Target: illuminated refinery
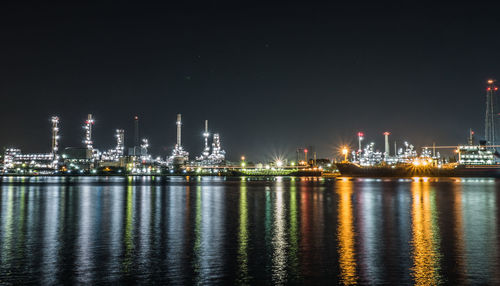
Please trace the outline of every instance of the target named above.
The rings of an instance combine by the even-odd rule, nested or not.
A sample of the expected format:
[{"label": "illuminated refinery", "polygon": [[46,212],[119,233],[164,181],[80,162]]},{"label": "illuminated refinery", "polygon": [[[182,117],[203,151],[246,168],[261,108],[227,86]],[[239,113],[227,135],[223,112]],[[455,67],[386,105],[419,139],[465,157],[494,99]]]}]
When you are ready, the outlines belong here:
[{"label": "illuminated refinery", "polygon": [[[364,138],[364,132],[358,132],[358,150],[351,151],[351,158],[348,158],[348,147],[343,148],[344,161],[336,165],[342,175],[351,176],[393,176],[398,177],[421,176],[500,176],[500,165],[498,161],[500,155],[496,150],[500,145],[495,145],[498,140],[495,130],[496,115],[499,109],[496,105],[496,93],[498,89],[494,80],[487,80],[486,95],[485,140],[481,140],[476,144],[474,140],[474,132],[470,130],[467,144],[456,146],[424,146],[419,156],[413,145],[407,142],[398,150],[394,141],[394,152],[391,157],[389,143],[389,132],[382,133],[385,137],[385,144],[384,153],[375,150],[373,141],[362,148],[362,142]],[[451,149],[459,158],[443,158],[435,149]]]},{"label": "illuminated refinery", "polygon": [[208,130],[208,120],[205,121],[204,142],[204,148],[200,156],[193,161],[189,161],[189,154],[182,145],[181,137],[182,127],[182,116],[178,113],[176,124],[177,134],[176,143],[173,147],[171,155],[164,160],[160,156],[153,158],[149,151],[149,140],[145,138],[139,140],[139,117],[134,115],[134,145],[126,150],[124,129],[116,129],[114,136],[116,143],[115,147],[102,152],[94,146],[93,131],[95,120],[92,114],[88,114],[83,126],[83,147],[67,147],[59,153],[59,126],[60,120],[58,116],[54,116],[50,119],[52,124],[51,135],[51,152],[44,154],[23,154],[19,148],[7,148],[4,153],[1,168],[2,174],[24,174],[28,175],[45,174],[141,174],[146,175],[151,174],[169,174],[190,171],[201,168],[208,168],[209,173],[214,173],[213,168],[224,168],[226,164],[225,152],[222,148],[219,133],[213,133],[211,147],[209,143],[211,133]]},{"label": "illuminated refinery", "polygon": [[[139,139],[139,116],[134,116],[134,133],[133,146],[126,148],[124,129],[116,129],[114,136],[116,143],[115,147],[102,152],[94,146],[93,131],[96,119],[89,113],[83,125],[83,147],[66,147],[61,153],[59,143],[59,128],[60,118],[56,116],[51,117],[51,152],[40,154],[23,154],[19,148],[7,148],[4,153],[1,169],[3,174],[112,174],[157,175],[166,174],[233,175],[308,175],[337,174],[349,176],[412,176],[416,175],[429,176],[500,176],[499,154],[496,150],[497,135],[495,122],[498,108],[495,101],[498,88],[493,80],[488,80],[486,92],[485,140],[481,140],[476,144],[474,140],[474,132],[470,130],[467,144],[456,146],[424,146],[419,153],[414,145],[406,141],[399,144],[394,140],[393,150],[390,144],[391,132],[383,132],[384,148],[379,152],[374,142],[365,143],[365,132],[357,132],[357,149],[346,146],[341,147],[342,163],[332,159],[317,159],[313,146],[296,149],[296,161],[289,161],[283,156],[278,156],[266,163],[250,163],[243,155],[240,162],[227,162],[226,152],[222,147],[220,133],[209,132],[208,120],[204,120],[203,139],[203,147],[200,155],[191,160],[188,152],[182,144],[182,115],[177,113],[176,128],[176,142],[169,156],[165,157],[159,156],[154,157],[149,153],[150,141],[146,138]],[[449,149],[454,152],[455,157],[442,157],[438,150]]]}]

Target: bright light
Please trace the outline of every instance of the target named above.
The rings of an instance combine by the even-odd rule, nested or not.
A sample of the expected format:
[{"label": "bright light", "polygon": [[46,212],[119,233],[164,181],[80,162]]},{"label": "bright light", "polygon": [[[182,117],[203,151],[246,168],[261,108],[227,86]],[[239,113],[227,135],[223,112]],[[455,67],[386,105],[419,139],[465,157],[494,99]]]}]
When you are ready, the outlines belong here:
[{"label": "bright light", "polygon": [[278,160],[275,162],[277,167],[282,167],[283,165],[283,161],[282,160]]},{"label": "bright light", "polygon": [[348,154],[348,149],[344,147],[342,150],[342,154],[344,155]]},{"label": "bright light", "polygon": [[241,161],[244,161],[245,160],[245,156],[241,156]]}]

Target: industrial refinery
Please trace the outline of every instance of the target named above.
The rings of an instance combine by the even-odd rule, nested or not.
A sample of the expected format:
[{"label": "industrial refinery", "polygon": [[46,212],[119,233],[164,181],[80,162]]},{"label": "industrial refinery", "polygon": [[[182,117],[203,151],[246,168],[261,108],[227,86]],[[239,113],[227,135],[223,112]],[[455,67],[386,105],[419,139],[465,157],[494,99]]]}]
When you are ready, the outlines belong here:
[{"label": "industrial refinery", "polygon": [[114,130],[115,146],[107,151],[96,148],[93,135],[95,120],[92,114],[88,114],[82,125],[82,145],[60,148],[59,139],[59,128],[60,118],[56,116],[51,118],[51,147],[50,152],[41,154],[32,154],[24,153],[18,148],[6,148],[0,167],[0,174],[7,175],[180,175],[278,175],[322,175],[325,166],[333,167],[330,160],[317,161],[315,153],[312,160],[308,160],[307,155],[308,150],[304,148],[299,148],[304,155],[304,160],[297,158],[297,163],[293,162],[286,164],[287,160],[280,157],[265,163],[249,163],[244,156],[237,162],[227,162],[226,157],[226,152],[223,147],[220,133],[210,131],[208,119],[204,121],[203,129],[203,147],[197,156],[191,156],[182,143],[182,115],[177,113],[176,122],[176,142],[168,156],[153,156],[150,152],[150,143],[148,138],[139,138],[139,117],[134,115],[134,136],[132,146],[127,146],[125,140],[125,129],[118,129]]},{"label": "industrial refinery", "polygon": [[[209,121],[205,119],[202,131],[203,139],[203,147],[197,156],[191,156],[182,143],[182,114],[176,114],[176,142],[167,156],[153,156],[150,152],[150,141],[146,138],[139,138],[139,117],[134,115],[134,137],[132,146],[126,146],[124,129],[115,129],[114,136],[116,143],[113,149],[103,150],[96,149],[93,134],[95,119],[90,113],[83,123],[82,146],[60,148],[60,118],[56,116],[51,117],[51,147],[48,153],[34,154],[24,153],[18,148],[6,148],[0,168],[3,175],[13,174],[36,175],[40,174],[75,175],[81,174],[152,175],[186,174],[209,175],[320,175],[326,173],[354,176],[358,175],[369,176],[409,176],[418,175],[441,176],[461,176],[465,175],[500,176],[499,154],[496,150],[500,145],[496,145],[498,134],[497,130],[500,125],[496,124],[499,109],[496,105],[496,93],[498,89],[494,80],[487,80],[486,94],[485,140],[474,140],[474,132],[470,129],[467,144],[455,146],[423,146],[420,151],[412,144],[406,141],[390,140],[391,132],[384,132],[384,151],[377,150],[374,142],[365,143],[365,132],[357,132],[357,149],[345,145],[340,149],[344,159],[340,162],[327,159],[317,159],[313,147],[297,148],[296,161],[289,162],[285,157],[276,158],[267,163],[249,163],[243,155],[240,162],[226,162],[226,152],[222,146],[220,134],[209,130]],[[440,150],[449,149],[454,156],[442,157]]]},{"label": "industrial refinery", "polygon": [[182,114],[177,114],[176,129],[177,133],[176,142],[170,155],[165,158],[152,156],[149,151],[149,140],[145,138],[139,139],[139,116],[134,116],[134,136],[133,145],[127,148],[125,144],[125,129],[116,129],[114,135],[116,142],[115,148],[102,151],[95,147],[93,136],[93,131],[95,120],[91,113],[87,117],[84,121],[82,136],[82,146],[72,147],[66,147],[60,152],[59,139],[59,128],[60,118],[56,116],[51,117],[51,147],[50,152],[39,154],[33,154],[23,153],[19,148],[7,148],[4,153],[2,169],[2,174],[23,174],[27,175],[46,174],[161,174],[185,173],[195,167],[211,171],[213,169],[224,168],[226,164],[226,153],[222,147],[219,133],[210,133],[208,127],[208,120],[205,120],[205,128],[203,133],[204,147],[200,154],[194,160],[190,160],[189,154],[182,145]]},{"label": "industrial refinery", "polygon": [[[459,176],[500,177],[500,165],[499,161],[500,155],[497,150],[500,145],[496,145],[498,141],[497,125],[499,108],[496,103],[496,93],[498,89],[494,80],[488,80],[486,90],[485,137],[475,143],[474,132],[470,128],[467,144],[455,146],[424,146],[419,155],[413,145],[406,142],[398,149],[394,140],[394,151],[391,156],[389,138],[390,132],[384,132],[385,145],[384,152],[376,151],[373,142],[363,146],[364,132],[358,132],[358,149],[351,152],[350,157],[348,147],[344,147],[342,152],[345,156],[343,162],[337,164],[338,169],[342,175],[351,176],[392,176],[396,177],[427,176]],[[447,149],[453,152],[455,156],[446,158],[442,157],[438,150]]]}]

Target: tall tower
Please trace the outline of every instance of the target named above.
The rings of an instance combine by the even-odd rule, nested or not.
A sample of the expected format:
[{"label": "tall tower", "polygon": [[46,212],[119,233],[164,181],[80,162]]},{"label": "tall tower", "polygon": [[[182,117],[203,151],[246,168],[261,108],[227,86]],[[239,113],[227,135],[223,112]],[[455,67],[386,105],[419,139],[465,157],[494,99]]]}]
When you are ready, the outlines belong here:
[{"label": "tall tower", "polygon": [[208,130],[208,120],[205,120],[205,130],[203,134],[205,143],[204,149],[202,153],[202,157],[205,159],[208,158],[208,157],[210,153],[210,149],[208,141],[210,134]]},{"label": "tall tower", "polygon": [[225,159],[225,152],[221,147],[220,138],[218,133],[214,133],[213,137],[212,150],[212,155],[211,153],[209,157],[210,163],[211,165],[215,165],[219,164],[224,163]]},{"label": "tall tower", "polygon": [[124,130],[122,129],[117,129],[116,132],[116,138],[117,142],[116,149],[116,153],[117,157],[122,157],[124,153]]},{"label": "tall tower", "polygon": [[136,116],[134,116],[134,146],[139,146],[139,118],[136,114]]},{"label": "tall tower", "polygon": [[385,132],[383,133],[385,137],[385,148],[384,157],[387,159],[389,157],[390,151],[389,142],[389,138],[390,132]]},{"label": "tall tower", "polygon": [[88,150],[93,150],[92,131],[92,125],[94,124],[94,120],[92,116],[92,114],[88,114],[88,118],[85,122],[85,124],[83,127],[85,130],[85,138],[84,142]]},{"label": "tall tower", "polygon": [[469,137],[468,144],[472,146],[474,142],[473,135],[474,137],[474,132],[471,128],[469,132]]},{"label": "tall tower", "polygon": [[168,158],[167,163],[167,164],[177,166],[184,165],[184,163],[188,161],[188,159],[189,153],[184,150],[181,144],[181,128],[182,124],[181,119],[181,114],[177,114],[177,119],[176,123],[177,127],[177,141],[175,146],[172,152],[172,155]]},{"label": "tall tower", "polygon": [[358,132],[358,152],[361,152],[362,148],[361,142],[364,138],[364,133],[362,132]]},{"label": "tall tower", "polygon": [[495,101],[496,101],[495,94],[498,89],[498,87],[494,85],[495,81],[491,79],[487,81],[488,85],[486,89],[487,93],[486,94],[486,104],[485,127],[485,139],[487,142],[487,144],[494,145],[496,144],[496,134],[495,129],[496,113],[497,109]]},{"label": "tall tower", "polygon": [[176,123],[177,127],[177,146],[180,147],[181,147],[181,124],[182,126],[181,118],[181,114],[177,114],[177,119]]},{"label": "tall tower", "polygon": [[[144,138],[142,139],[141,150],[141,155],[143,156],[147,155],[147,150],[149,146],[149,142],[148,139]],[[145,152],[142,152],[143,151]]]},{"label": "tall tower", "polygon": [[59,129],[58,125],[59,121],[59,117],[55,116],[54,115],[51,119],[52,125],[52,146],[51,150],[53,161],[53,168],[57,168],[58,163],[59,159],[58,150],[58,143],[59,137],[58,133]]}]

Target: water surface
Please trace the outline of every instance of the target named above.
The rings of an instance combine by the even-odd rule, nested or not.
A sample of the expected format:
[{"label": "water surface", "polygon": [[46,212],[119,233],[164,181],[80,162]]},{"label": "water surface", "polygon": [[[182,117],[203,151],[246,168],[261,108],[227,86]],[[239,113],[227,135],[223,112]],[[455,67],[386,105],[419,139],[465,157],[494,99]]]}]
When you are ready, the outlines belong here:
[{"label": "water surface", "polygon": [[40,283],[45,284],[155,282],[166,284],[371,284],[500,284],[499,203],[497,192],[500,182],[490,179],[346,179],[282,178],[260,179],[245,178],[193,177],[148,178],[144,177],[87,177],[69,178],[47,177],[8,177],[0,180],[0,284]]}]

